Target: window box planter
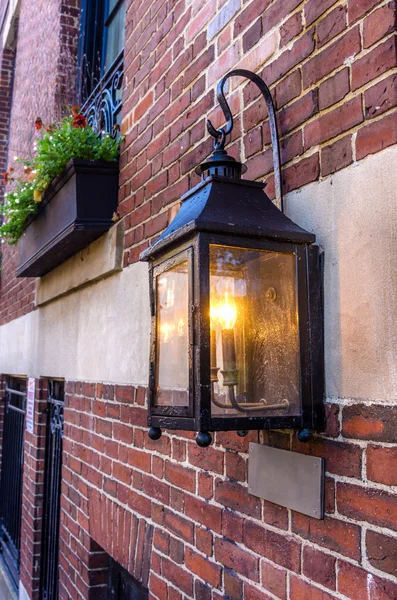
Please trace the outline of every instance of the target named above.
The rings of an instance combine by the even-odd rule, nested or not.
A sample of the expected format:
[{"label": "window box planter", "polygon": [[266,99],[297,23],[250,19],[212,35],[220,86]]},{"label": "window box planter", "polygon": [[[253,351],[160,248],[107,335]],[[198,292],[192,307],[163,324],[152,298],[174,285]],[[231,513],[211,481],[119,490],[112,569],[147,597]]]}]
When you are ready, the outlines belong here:
[{"label": "window box planter", "polygon": [[36,277],[43,276],[106,232],[113,225],[112,218],[118,204],[118,183],[119,167],[117,162],[75,160],[70,161],[62,174],[53,181],[46,191],[37,214],[27,221],[25,232],[18,241],[19,259],[17,273],[17,277]]}]

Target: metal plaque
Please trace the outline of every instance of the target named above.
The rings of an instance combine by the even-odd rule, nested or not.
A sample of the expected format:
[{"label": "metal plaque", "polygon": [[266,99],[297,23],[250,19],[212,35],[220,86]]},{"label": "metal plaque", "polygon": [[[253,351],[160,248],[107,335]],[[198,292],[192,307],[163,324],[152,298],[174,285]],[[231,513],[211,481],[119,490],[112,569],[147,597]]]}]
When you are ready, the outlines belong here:
[{"label": "metal plaque", "polygon": [[270,447],[250,442],[249,447],[248,476],[249,493],[277,504],[315,518],[324,519],[324,459]]}]

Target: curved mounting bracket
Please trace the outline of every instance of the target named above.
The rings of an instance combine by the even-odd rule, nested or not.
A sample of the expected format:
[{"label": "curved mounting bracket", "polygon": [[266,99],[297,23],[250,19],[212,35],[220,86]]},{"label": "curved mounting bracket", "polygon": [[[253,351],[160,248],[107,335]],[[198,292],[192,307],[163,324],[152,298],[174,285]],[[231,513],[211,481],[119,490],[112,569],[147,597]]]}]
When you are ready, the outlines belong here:
[{"label": "curved mounting bracket", "polygon": [[226,124],[224,128],[215,129],[210,120],[207,120],[207,128],[209,133],[214,139],[214,150],[220,150],[224,149],[226,135],[230,134],[233,128],[233,117],[223,91],[225,83],[230,77],[237,76],[245,77],[257,85],[261,92],[266,103],[268,113],[273,155],[274,171],[276,202],[281,211],[284,212],[281,171],[281,165],[279,141],[278,131],[274,103],[269,89],[263,79],[256,74],[250,71],[242,69],[235,69],[226,74],[219,82],[217,88],[217,98],[226,120]]}]

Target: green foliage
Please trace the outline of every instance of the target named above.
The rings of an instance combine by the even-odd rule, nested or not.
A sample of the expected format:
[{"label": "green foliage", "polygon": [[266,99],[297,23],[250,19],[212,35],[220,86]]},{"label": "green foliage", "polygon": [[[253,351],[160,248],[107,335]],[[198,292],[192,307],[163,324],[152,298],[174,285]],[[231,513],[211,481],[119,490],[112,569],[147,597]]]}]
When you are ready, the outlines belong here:
[{"label": "green foliage", "polygon": [[42,138],[35,143],[36,155],[31,161],[16,159],[24,168],[24,173],[21,177],[12,178],[13,168],[3,175],[4,183],[12,185],[13,190],[5,195],[5,201],[0,210],[4,217],[3,224],[0,228],[0,238],[10,244],[15,244],[23,233],[27,217],[37,212],[43,193],[53,179],[61,174],[71,159],[100,160],[111,162],[117,160],[122,138],[114,138],[106,134],[100,136],[90,126],[86,125],[85,117],[79,113],[77,109],[73,107],[72,116],[63,118],[61,122],[45,128],[39,118],[35,121],[35,128],[43,132]]}]

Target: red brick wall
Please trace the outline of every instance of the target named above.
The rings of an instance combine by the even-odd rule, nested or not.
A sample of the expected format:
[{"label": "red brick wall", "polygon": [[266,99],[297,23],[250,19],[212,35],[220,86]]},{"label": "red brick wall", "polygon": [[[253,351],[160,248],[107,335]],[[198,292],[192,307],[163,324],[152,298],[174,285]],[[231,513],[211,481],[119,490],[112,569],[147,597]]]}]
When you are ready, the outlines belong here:
[{"label": "red brick wall", "polygon": [[[22,9],[19,21],[13,91],[11,84],[14,54],[9,50],[4,50],[3,55],[0,91],[5,98],[0,104],[0,168],[3,172],[7,165],[13,165],[15,156],[30,158],[35,138],[34,120],[38,115],[47,123],[60,116],[65,106],[73,102],[76,79],[76,52],[77,48],[80,0],[60,0],[48,2],[44,0],[34,0]],[[0,325],[34,310],[35,280],[31,278],[16,279],[15,272],[17,265],[17,248],[2,244],[2,272],[0,292]],[[9,105],[11,93],[13,94],[12,103],[12,119],[9,123]],[[39,52],[32,52],[32,48],[43,49]]]},{"label": "red brick wall", "polygon": [[[344,400],[328,402],[327,433],[304,446],[290,432],[252,433],[244,440],[231,433],[216,434],[213,447],[199,450],[191,434],[166,432],[159,442],[151,442],[146,434],[145,389],[97,383],[68,382],[66,393],[60,572],[60,599],[105,599],[107,555],[111,555],[149,588],[152,600],[198,599],[295,600],[389,600],[397,596],[396,559],[397,529],[395,407]],[[126,140],[121,159],[120,215],[126,219],[124,266],[136,262],[141,251],[167,224],[181,194],[198,181],[191,169],[210,152],[212,144],[204,130],[207,115],[217,127],[222,124],[220,111],[215,108],[214,84],[230,68],[245,67],[262,74],[270,86],[278,109],[286,192],[324,177],[397,142],[395,2],[370,0],[248,0],[169,0],[148,2],[131,0],[127,16],[123,124]],[[40,114],[45,120],[56,111],[64,83],[54,25],[60,19],[59,3],[35,1],[21,17],[11,135],[11,156],[31,148],[32,140],[25,124]],[[259,441],[326,458],[326,519],[320,522],[255,498],[247,494],[247,443]],[[250,178],[267,178],[269,194],[273,193],[268,128],[256,90],[246,83],[231,90],[231,103],[236,120],[231,153],[248,163]],[[32,505],[40,507],[40,454],[27,463],[25,482],[30,498],[24,513],[22,581],[29,592],[38,589],[35,563],[40,517]],[[1,324],[33,308],[34,281],[14,280],[15,253],[5,251],[0,320]],[[51,67],[30,61],[31,48],[41,40]],[[75,26],[76,5],[61,17],[66,28]]]},{"label": "red brick wall", "polygon": [[[395,444],[395,407],[331,402],[327,404],[328,424],[326,433],[306,445],[298,442],[293,432],[251,432],[245,440],[232,432],[216,434],[214,445],[204,450],[197,446],[190,432],[165,432],[159,441],[153,442],[147,437],[145,389],[68,381],[66,390],[62,512],[61,581],[61,599],[102,598],[106,568],[102,548],[149,588],[151,599],[166,600],[172,598],[269,600],[274,597],[283,600],[329,600],[339,598],[355,600],[390,600],[397,597],[396,559],[397,499],[390,486],[396,485],[397,450]],[[249,495],[247,491],[247,451],[249,441],[257,441],[279,447],[326,458],[325,520],[316,520]]]},{"label": "red brick wall", "polygon": [[[284,167],[284,188],[287,192],[324,177],[392,144],[397,142],[396,87],[396,3],[377,0],[254,0],[243,2],[236,0],[180,1],[131,2],[127,20],[126,63],[126,86],[124,92],[123,130],[126,134],[126,143],[122,158],[120,210],[126,221],[125,265],[137,261],[140,253],[169,222],[172,207],[181,195],[198,181],[192,170],[211,151],[211,141],[206,133],[205,119],[208,115],[218,127],[222,124],[222,114],[215,106],[214,85],[228,70],[238,67],[251,69],[262,75],[270,87],[277,107]],[[270,143],[268,123],[263,123],[265,109],[253,84],[244,84],[229,96],[236,122],[231,154],[248,163],[248,178],[267,178],[269,195],[273,195],[271,149],[261,150]]]}]

